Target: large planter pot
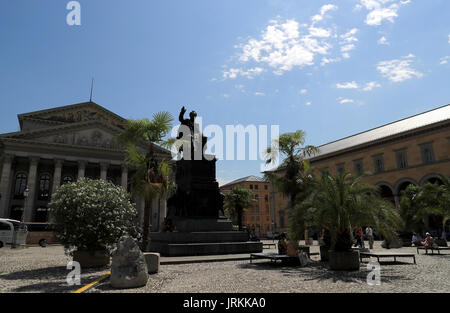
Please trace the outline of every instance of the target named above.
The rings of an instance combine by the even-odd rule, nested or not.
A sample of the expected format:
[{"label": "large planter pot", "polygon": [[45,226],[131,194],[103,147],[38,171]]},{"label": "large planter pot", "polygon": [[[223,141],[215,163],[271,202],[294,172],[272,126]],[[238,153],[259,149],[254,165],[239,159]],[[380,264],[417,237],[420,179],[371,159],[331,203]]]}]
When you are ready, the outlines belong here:
[{"label": "large planter pot", "polygon": [[73,252],[73,261],[80,263],[81,268],[86,268],[103,267],[110,264],[110,255],[103,251],[97,251],[93,252],[87,251],[77,251],[79,250]]},{"label": "large planter pot", "polygon": [[329,265],[331,270],[360,270],[360,260],[359,251],[331,251],[331,249],[328,253],[329,257]]},{"label": "large planter pot", "polygon": [[329,260],[329,253],[330,247],[328,246],[320,246],[320,253],[321,261],[326,262]]}]

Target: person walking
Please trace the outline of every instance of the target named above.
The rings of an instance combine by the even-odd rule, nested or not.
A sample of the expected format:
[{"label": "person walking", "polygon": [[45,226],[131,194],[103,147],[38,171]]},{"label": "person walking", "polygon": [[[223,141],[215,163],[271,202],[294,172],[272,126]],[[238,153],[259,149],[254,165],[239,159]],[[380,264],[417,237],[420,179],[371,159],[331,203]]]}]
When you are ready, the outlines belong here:
[{"label": "person walking", "polygon": [[373,230],[371,226],[369,225],[366,229],[365,231],[366,233],[367,238],[369,242],[369,249],[373,249],[374,238],[373,235]]}]

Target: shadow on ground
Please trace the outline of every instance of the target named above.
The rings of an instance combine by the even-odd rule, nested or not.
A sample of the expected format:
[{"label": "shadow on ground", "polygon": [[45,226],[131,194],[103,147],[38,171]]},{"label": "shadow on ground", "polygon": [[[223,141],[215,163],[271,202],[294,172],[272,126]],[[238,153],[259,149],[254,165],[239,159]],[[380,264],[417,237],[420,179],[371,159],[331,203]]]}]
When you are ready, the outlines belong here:
[{"label": "shadow on ground", "polygon": [[67,275],[71,272],[65,266],[57,266],[55,267],[51,267],[20,271],[0,275],[0,280],[8,280],[34,281],[39,280],[43,282],[16,287],[10,291],[19,292],[67,292],[76,290],[84,285],[93,281],[107,269],[107,267],[87,269],[82,269],[81,282],[81,286],[69,286],[66,281]]},{"label": "shadow on ground", "polygon": [[[307,281],[325,281],[355,283],[366,283],[367,277],[371,270],[367,269],[367,263],[361,263],[360,271],[336,271],[330,270],[325,262],[315,261],[308,266],[302,267],[294,265],[277,264],[269,262],[259,262],[237,265],[241,268],[260,270],[266,270],[278,271],[285,276],[300,277]],[[402,262],[380,262],[383,281],[388,282],[411,280],[410,278],[405,277],[403,273],[401,274],[394,268],[387,268],[382,266],[394,265],[403,267],[407,265],[414,266],[414,264]]]}]

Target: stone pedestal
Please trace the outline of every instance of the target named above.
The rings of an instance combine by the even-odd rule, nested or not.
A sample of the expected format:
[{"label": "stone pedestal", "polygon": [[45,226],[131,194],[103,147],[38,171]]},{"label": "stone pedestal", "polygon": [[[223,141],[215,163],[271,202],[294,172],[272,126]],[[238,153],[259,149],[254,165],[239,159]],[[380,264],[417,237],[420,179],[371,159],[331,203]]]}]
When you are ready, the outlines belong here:
[{"label": "stone pedestal", "polygon": [[158,252],[164,256],[185,256],[208,255],[236,254],[243,253],[253,253],[262,252],[262,243],[248,241],[248,236],[246,232],[230,231],[215,231],[193,232],[181,232],[176,231],[170,232],[151,233],[150,245],[149,250],[154,252]]}]

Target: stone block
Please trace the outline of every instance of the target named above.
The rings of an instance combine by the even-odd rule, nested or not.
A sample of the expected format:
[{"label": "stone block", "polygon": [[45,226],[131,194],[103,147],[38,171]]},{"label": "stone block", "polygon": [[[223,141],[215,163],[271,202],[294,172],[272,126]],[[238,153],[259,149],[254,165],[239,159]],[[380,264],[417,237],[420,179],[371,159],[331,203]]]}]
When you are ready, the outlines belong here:
[{"label": "stone block", "polygon": [[144,255],[147,266],[148,272],[150,274],[157,273],[159,272],[160,262],[160,255],[159,253],[149,252],[145,252]]}]

